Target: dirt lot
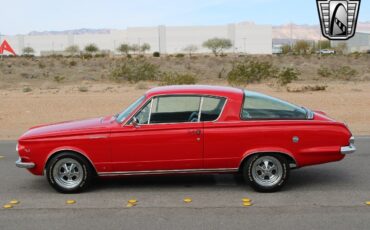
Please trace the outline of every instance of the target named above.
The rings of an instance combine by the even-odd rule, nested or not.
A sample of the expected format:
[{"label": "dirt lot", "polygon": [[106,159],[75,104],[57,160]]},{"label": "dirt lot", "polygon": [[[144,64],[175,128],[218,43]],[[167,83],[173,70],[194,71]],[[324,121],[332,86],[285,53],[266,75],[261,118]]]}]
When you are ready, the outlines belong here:
[{"label": "dirt lot", "polygon": [[[77,59],[77,66],[68,67],[70,60],[66,59],[59,60],[55,59],[28,60],[19,58],[0,61],[0,139],[15,139],[30,127],[40,124],[102,116],[119,112],[149,88],[156,86],[157,82],[150,82],[130,83],[126,82],[116,83],[108,80],[109,72],[117,60],[94,59],[89,61]],[[275,65],[296,66],[302,73],[297,81],[289,85],[289,88],[298,88],[309,85],[328,85],[326,91],[288,92],[285,87],[279,88],[269,82],[247,85],[248,89],[263,92],[315,110],[325,111],[329,116],[347,123],[356,135],[370,134],[370,89],[368,57],[361,57],[357,59],[353,57],[329,57],[325,59],[317,60],[317,58],[297,57],[277,58],[265,57],[271,58]],[[189,70],[198,76],[198,84],[228,85],[224,76],[231,67],[230,58],[225,59],[213,58],[191,59],[187,58],[181,59],[175,57],[150,60],[158,63],[162,69],[173,71],[187,71],[186,63],[192,62]],[[317,70],[323,63],[329,66],[334,66],[339,61],[343,61],[346,65],[353,63],[358,73],[356,79],[343,79],[323,78],[317,75]],[[64,76],[63,81],[56,81],[54,76]],[[40,66],[40,62],[53,64],[44,64]]]}]

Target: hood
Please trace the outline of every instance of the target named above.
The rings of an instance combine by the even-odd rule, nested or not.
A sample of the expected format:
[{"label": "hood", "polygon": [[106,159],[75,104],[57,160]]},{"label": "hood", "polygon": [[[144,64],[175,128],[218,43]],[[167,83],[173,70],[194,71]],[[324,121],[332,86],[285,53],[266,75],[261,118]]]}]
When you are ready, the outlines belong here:
[{"label": "hood", "polygon": [[19,138],[22,139],[45,138],[43,137],[60,136],[78,134],[82,132],[92,132],[101,130],[106,129],[108,125],[115,121],[113,116],[109,116],[107,117],[95,118],[83,120],[62,122],[51,124],[36,126],[31,128]]}]

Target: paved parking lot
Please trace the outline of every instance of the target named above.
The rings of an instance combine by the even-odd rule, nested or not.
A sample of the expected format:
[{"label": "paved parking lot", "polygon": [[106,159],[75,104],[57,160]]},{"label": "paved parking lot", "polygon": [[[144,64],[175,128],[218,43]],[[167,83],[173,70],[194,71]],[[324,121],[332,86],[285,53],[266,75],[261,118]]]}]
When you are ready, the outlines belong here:
[{"label": "paved parking lot", "polygon": [[[33,176],[23,169],[16,168],[14,162],[17,158],[14,141],[0,141],[0,193],[0,203],[1,207],[13,199],[21,201],[11,209],[0,209],[0,229],[164,229],[337,229],[370,229],[370,206],[365,205],[365,201],[370,201],[370,137],[361,137],[357,139],[358,152],[340,162],[294,170],[286,187],[281,192],[270,194],[257,193],[243,183],[239,176],[227,175],[160,176],[113,179],[99,181],[86,193],[70,195],[56,193],[48,184],[45,178]],[[241,199],[245,197],[252,199],[253,206],[243,208]],[[128,200],[134,198],[138,200],[137,206],[130,208],[126,207]],[[192,198],[192,203],[184,203],[183,198]],[[65,203],[71,198],[77,202],[71,205]]]}]

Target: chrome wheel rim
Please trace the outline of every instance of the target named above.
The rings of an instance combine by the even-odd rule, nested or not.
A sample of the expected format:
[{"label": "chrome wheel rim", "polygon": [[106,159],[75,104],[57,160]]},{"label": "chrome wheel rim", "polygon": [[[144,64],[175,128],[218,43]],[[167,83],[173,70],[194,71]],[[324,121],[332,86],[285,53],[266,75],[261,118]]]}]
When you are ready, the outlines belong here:
[{"label": "chrome wheel rim", "polygon": [[56,183],[60,186],[67,189],[72,189],[76,187],[82,182],[83,178],[83,174],[84,174],[82,166],[79,162],[71,158],[63,158],[58,161],[55,165],[53,169],[53,177]]},{"label": "chrome wheel rim", "polygon": [[255,161],[252,166],[252,175],[255,182],[260,185],[266,187],[270,187],[275,185],[280,182],[281,179],[283,175],[283,169],[282,165],[279,160],[274,157],[270,156],[262,156]]}]

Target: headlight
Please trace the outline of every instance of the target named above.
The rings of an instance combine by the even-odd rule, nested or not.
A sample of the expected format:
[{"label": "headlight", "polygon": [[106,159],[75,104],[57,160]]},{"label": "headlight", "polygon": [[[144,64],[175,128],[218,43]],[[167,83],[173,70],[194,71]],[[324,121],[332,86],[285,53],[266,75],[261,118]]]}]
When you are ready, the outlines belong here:
[{"label": "headlight", "polygon": [[19,144],[17,142],[16,149],[17,154],[19,149]]}]

